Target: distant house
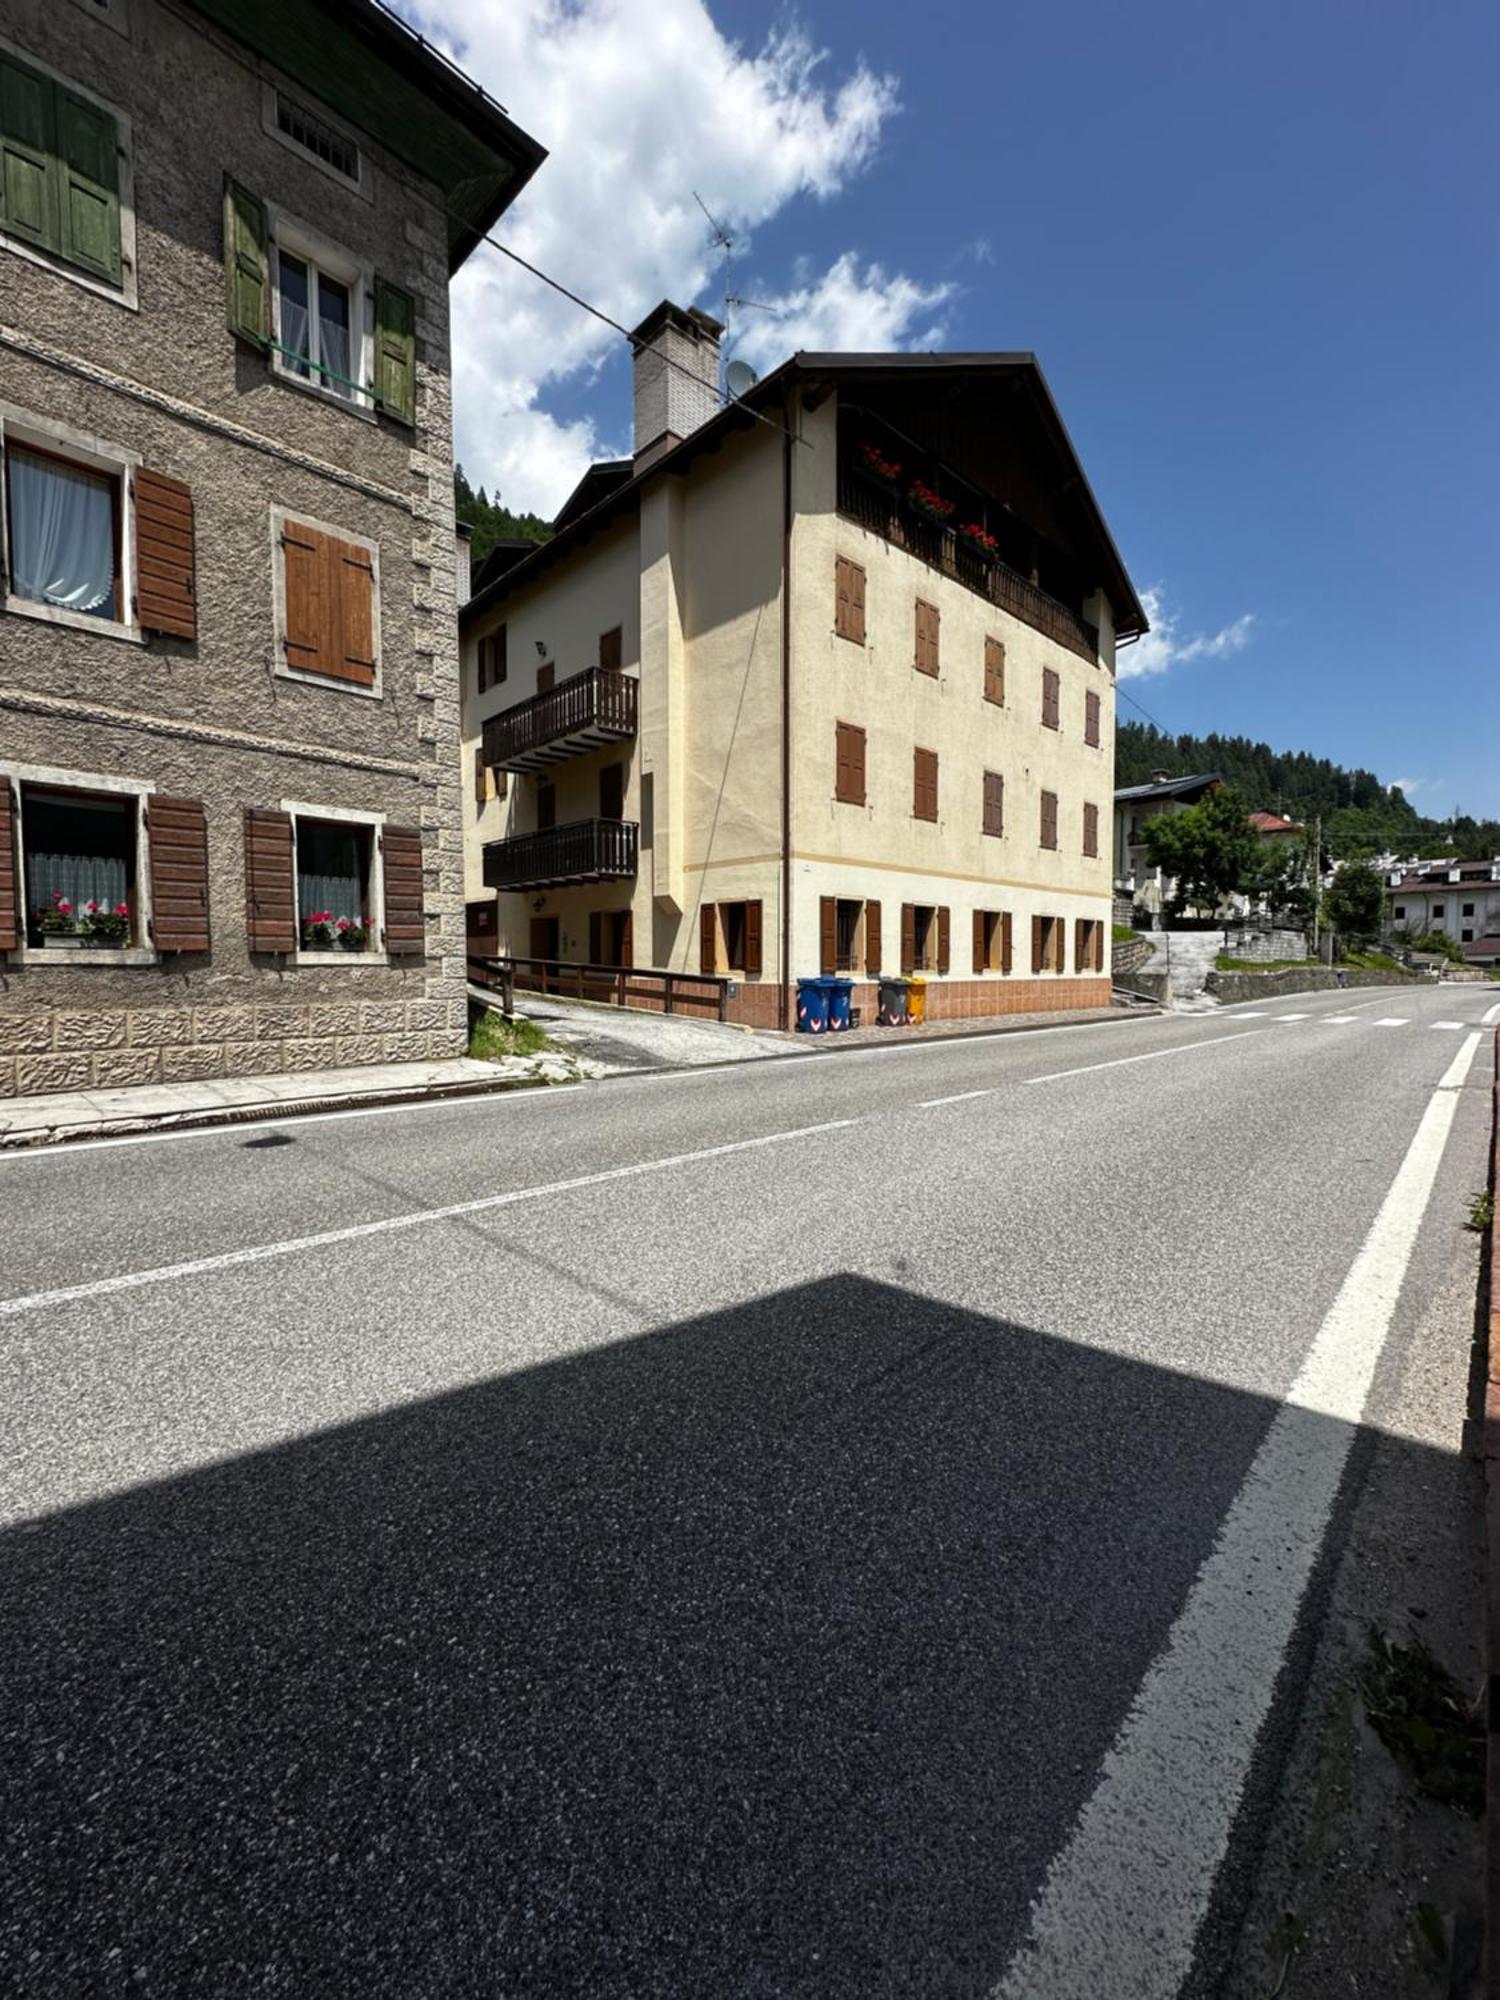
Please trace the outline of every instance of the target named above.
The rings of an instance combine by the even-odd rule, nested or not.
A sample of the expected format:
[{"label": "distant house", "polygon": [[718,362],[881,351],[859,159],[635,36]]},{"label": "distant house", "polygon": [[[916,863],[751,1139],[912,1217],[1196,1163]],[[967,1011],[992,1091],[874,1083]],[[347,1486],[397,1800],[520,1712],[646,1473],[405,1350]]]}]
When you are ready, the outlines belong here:
[{"label": "distant house", "polygon": [[1118,789],[1114,795],[1114,874],[1116,895],[1129,898],[1155,918],[1173,893],[1174,883],[1150,864],[1145,844],[1145,829],[1151,820],[1165,813],[1175,813],[1197,804],[1213,789],[1224,782],[1221,773],[1212,773],[1173,778],[1158,771],[1150,783]]},{"label": "distant house", "polygon": [[1458,943],[1466,962],[1481,966],[1500,963],[1500,856],[1492,860],[1471,862],[1443,859],[1396,865],[1385,872],[1390,930],[1416,934],[1441,933]]},{"label": "distant house", "polygon": [[1250,824],[1258,835],[1268,839],[1301,834],[1306,831],[1302,825],[1279,814],[1263,811],[1254,811],[1249,816]]}]

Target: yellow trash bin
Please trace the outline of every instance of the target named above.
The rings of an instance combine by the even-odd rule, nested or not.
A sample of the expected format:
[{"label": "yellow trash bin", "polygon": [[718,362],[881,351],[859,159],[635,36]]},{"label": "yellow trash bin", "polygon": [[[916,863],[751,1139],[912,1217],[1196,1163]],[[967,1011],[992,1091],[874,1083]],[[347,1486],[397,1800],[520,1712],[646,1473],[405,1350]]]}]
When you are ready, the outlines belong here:
[{"label": "yellow trash bin", "polygon": [[914,974],[909,976],[908,1012],[911,1023],[920,1024],[925,1020],[926,978],[920,974]]}]

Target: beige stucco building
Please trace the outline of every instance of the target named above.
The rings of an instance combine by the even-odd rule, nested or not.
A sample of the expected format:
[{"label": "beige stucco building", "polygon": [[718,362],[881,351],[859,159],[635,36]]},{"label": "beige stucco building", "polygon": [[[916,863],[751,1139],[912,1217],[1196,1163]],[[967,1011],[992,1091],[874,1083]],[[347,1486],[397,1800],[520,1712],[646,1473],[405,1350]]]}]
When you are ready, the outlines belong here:
[{"label": "beige stucco building", "polygon": [[1034,359],[1026,355],[799,355],[721,410],[716,322],[664,305],[637,329],[635,457],[593,469],[561,512],[552,542],[492,556],[463,615],[466,890],[472,951],[730,977],[729,1016],[765,1026],[789,1023],[796,978],[830,970],[853,975],[856,1004],[872,1008],[878,972],[926,971],[930,1017],[1095,1006],[1109,993],[1115,646],[1146,623]]},{"label": "beige stucco building", "polygon": [[466,1028],[448,306],[448,278],[537,167],[541,150],[489,99],[383,7],[331,0],[13,0],[0,19],[0,492],[0,1095],[458,1053]]}]

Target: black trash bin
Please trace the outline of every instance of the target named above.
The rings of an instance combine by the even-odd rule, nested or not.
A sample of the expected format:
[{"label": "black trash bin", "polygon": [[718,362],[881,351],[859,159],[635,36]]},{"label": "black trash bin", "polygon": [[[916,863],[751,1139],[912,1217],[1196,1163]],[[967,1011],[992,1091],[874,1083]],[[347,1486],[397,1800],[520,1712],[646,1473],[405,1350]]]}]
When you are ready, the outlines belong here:
[{"label": "black trash bin", "polygon": [[909,983],[906,978],[882,975],[879,980],[879,1007],[877,1019],[880,1025],[891,1026],[906,1025],[909,1020]]}]

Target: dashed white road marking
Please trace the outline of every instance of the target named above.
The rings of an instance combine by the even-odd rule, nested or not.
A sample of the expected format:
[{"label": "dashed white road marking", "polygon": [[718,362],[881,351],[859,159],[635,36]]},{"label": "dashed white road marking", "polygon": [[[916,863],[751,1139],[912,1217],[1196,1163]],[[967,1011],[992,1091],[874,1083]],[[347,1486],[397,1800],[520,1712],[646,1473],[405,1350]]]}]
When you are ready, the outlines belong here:
[{"label": "dashed white road marking", "polygon": [[1409,1017],[1382,1017],[1373,1022],[1372,1025],[1383,1027],[1405,1026],[1409,1024]]},{"label": "dashed white road marking", "polygon": [[1287,1022],[1299,1022],[1309,1018],[1306,1013],[1293,1012],[1280,1014],[1273,1017],[1276,1021]]},{"label": "dashed white road marking", "polygon": [[1430,1098],[1385,1199],[1221,1526],[1214,1551],[1204,1563],[1103,1764],[1101,1776],[1033,1904],[1026,1940],[992,1994],[992,2000],[1077,2000],[1084,1995],[1109,1995],[1111,2000],[1173,2000],[1187,1975],[1257,1745],[1429,1200],[1467,1072],[1481,1037],[1469,1037]]},{"label": "dashed white road marking", "polygon": [[917,1108],[936,1108],[940,1106],[982,1098],[995,1093],[995,1087],[991,1087],[958,1093],[932,1100],[920,1101]]},{"label": "dashed white road marking", "polygon": [[1328,1024],[1346,1024],[1353,1023],[1357,1018],[1354,1014],[1347,1014],[1324,1015],[1318,1017],[1319,1020]]},{"label": "dashed white road marking", "polygon": [[1187,1053],[1245,1038],[1261,1032],[1258,1028],[1248,1028],[1232,1034],[1215,1037],[1209,1040],[1096,1063],[1025,1079],[1026,1085],[1048,1082],[1079,1075],[1094,1071],[1150,1061]]},{"label": "dashed white road marking", "polygon": [[1462,1031],[1466,1024],[1460,1021],[1439,1021],[1428,1024],[1433,1031]]}]

